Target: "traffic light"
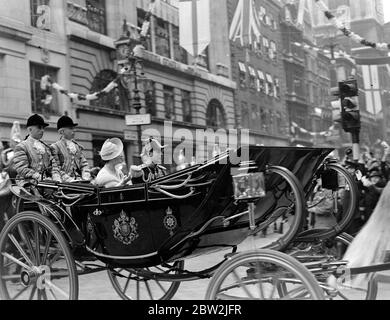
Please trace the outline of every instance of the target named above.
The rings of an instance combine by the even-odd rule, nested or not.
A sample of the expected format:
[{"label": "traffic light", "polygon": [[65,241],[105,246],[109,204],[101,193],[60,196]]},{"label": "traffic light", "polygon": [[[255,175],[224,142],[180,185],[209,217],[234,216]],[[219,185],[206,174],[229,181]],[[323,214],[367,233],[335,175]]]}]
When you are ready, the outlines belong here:
[{"label": "traffic light", "polygon": [[359,91],[356,79],[351,79],[339,83],[339,94],[341,102],[341,118],[342,126],[345,132],[350,132],[352,133],[360,130],[361,126],[359,105],[358,96]]}]

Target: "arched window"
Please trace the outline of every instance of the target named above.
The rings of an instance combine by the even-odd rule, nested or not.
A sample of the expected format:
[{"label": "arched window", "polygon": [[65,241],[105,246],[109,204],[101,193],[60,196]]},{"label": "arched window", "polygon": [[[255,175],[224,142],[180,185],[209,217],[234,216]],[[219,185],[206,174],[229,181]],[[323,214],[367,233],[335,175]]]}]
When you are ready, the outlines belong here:
[{"label": "arched window", "polygon": [[[91,105],[102,108],[121,111],[129,111],[129,104],[128,97],[126,91],[123,87],[119,80],[118,87],[107,94],[101,96],[99,99],[91,101]],[[103,70],[97,75],[93,81],[92,85],[91,92],[97,92],[104,89],[105,87],[117,77],[117,73],[111,70]]]},{"label": "arched window", "polygon": [[209,103],[208,105],[206,117],[207,121],[206,122],[207,126],[212,127],[221,128],[225,128],[226,126],[226,122],[224,110],[222,104],[216,99],[212,99]]}]

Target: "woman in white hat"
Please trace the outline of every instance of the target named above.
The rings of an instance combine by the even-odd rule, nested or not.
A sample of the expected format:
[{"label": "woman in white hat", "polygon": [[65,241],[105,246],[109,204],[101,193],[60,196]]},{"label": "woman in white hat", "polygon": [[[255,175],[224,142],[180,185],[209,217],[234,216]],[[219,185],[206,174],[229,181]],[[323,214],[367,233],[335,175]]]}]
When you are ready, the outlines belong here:
[{"label": "woman in white hat", "polygon": [[131,184],[131,176],[125,176],[121,170],[121,166],[122,166],[124,162],[123,149],[124,149],[122,141],[118,138],[113,138],[105,141],[100,152],[101,159],[106,162],[105,166],[101,169],[96,178],[95,182],[98,186],[107,188],[116,187],[122,186],[127,184]]}]

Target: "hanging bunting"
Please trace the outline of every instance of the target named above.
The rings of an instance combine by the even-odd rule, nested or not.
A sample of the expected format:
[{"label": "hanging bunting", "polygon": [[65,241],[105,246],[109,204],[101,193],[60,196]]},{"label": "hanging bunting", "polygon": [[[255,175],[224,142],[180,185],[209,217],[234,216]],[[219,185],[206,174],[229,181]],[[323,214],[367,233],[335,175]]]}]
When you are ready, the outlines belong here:
[{"label": "hanging bunting", "polygon": [[149,10],[148,11],[145,16],[143,24],[141,29],[140,36],[145,39],[149,31],[151,18],[154,12],[158,1],[161,1],[159,0],[150,0]]},{"label": "hanging bunting", "polygon": [[332,132],[334,131],[335,127],[335,125],[332,125],[327,131],[317,132],[311,132],[301,127],[296,123],[295,122],[291,122],[291,131],[293,135],[295,135],[297,130],[301,132],[301,133],[308,134],[312,136],[322,136],[327,137],[332,136]]},{"label": "hanging bunting", "polygon": [[369,47],[383,51],[387,51],[390,50],[390,44],[384,43],[377,43],[371,42],[365,39],[351,31],[350,29],[346,27],[344,23],[334,16],[330,11],[326,4],[321,0],[315,0],[316,4],[320,7],[324,14],[330,22],[346,36],[350,38],[354,41],[363,45]]},{"label": "hanging bunting", "polygon": [[53,96],[52,91],[53,89],[64,95],[68,96],[72,101],[91,101],[99,99],[100,97],[109,93],[114,89],[118,87],[118,81],[120,77],[123,73],[128,72],[128,68],[124,67],[126,68],[121,69],[120,73],[117,78],[108,84],[103,90],[96,92],[88,94],[82,94],[72,93],[65,89],[60,85],[52,80],[51,75],[46,75],[41,78],[42,102],[43,104],[48,105],[52,102]]},{"label": "hanging bunting", "polygon": [[[307,50],[311,50],[313,51],[320,52],[326,55],[329,54],[331,54],[331,51],[314,46],[301,43],[297,42],[293,42],[292,44],[298,47],[302,47]],[[356,59],[352,57],[352,56],[343,51],[339,50],[339,51],[334,52],[336,58],[339,57],[343,57],[354,60]]]},{"label": "hanging bunting", "polygon": [[[73,101],[91,101],[99,99],[102,96],[107,94],[113,90],[118,87],[118,82],[122,75],[129,72],[129,67],[125,66],[120,70],[119,74],[116,79],[109,83],[104,89],[97,92],[92,93],[88,94],[79,94],[70,92],[57,83],[53,81],[50,75],[44,75],[41,79],[41,84],[40,82],[42,98],[41,100],[43,104],[48,105],[52,102],[53,98],[52,90],[55,90],[69,97]],[[141,40],[145,41],[146,38],[149,31],[151,18],[156,8],[157,4],[160,0],[150,0],[149,9],[145,16],[142,26],[140,34]],[[143,46],[138,44],[133,50],[133,56],[139,56],[142,52]]]}]

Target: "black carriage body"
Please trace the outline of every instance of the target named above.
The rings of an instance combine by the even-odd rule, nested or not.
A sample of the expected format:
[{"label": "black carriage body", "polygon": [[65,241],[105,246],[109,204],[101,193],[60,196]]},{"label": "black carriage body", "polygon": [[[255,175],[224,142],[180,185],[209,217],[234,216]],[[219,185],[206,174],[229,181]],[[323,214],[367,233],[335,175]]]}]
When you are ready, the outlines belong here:
[{"label": "black carriage body", "polygon": [[[146,267],[236,246],[248,237],[252,232],[249,227],[248,215],[242,215],[230,220],[227,224],[225,219],[246,211],[246,205],[235,203],[233,192],[232,171],[239,166],[231,164],[225,155],[201,165],[197,165],[171,175],[166,176],[150,183],[118,188],[102,189],[90,185],[74,184],[66,184],[52,185],[68,194],[86,194],[85,199],[70,207],[70,217],[64,223],[64,227],[68,232],[74,243],[80,244],[80,239],[73,239],[82,232],[86,249],[100,260],[113,266],[136,267]],[[305,192],[309,192],[313,175],[333,149],[268,147],[250,147],[249,158],[256,162],[259,171],[266,172],[268,166],[283,166],[296,175],[304,188]],[[269,192],[256,204],[255,219],[257,225],[265,220],[277,207],[282,205],[282,198],[275,197],[275,192]],[[268,174],[266,181],[267,190],[278,188],[285,183],[278,175]],[[51,185],[41,185],[42,188],[50,189]],[[75,230],[74,225],[78,226],[80,232]]]},{"label": "black carriage body", "polygon": [[[202,165],[198,165],[162,178],[151,183],[112,189],[96,189],[97,199],[74,207],[73,211],[83,218],[78,221],[82,224],[88,250],[101,260],[114,265],[132,267],[146,267],[235,246],[245,240],[251,232],[247,215],[234,219],[228,224],[224,223],[226,219],[246,210],[244,206],[235,203],[233,195],[232,170],[236,166],[227,161],[226,157],[221,157],[219,162],[212,161]],[[282,166],[292,171],[298,178],[307,192],[310,188],[312,176],[332,149],[260,147],[250,147],[250,159],[255,161],[260,171],[265,172],[268,166]],[[256,208],[256,224],[261,223],[279,205],[274,193],[268,195],[258,202]],[[267,180],[267,189],[272,189],[285,182],[278,176],[270,174]],[[155,186],[177,186],[183,184],[180,188],[166,190],[179,197],[176,198],[156,190]]]}]

